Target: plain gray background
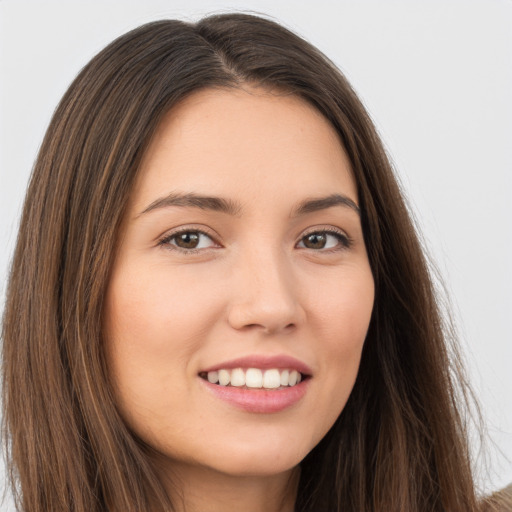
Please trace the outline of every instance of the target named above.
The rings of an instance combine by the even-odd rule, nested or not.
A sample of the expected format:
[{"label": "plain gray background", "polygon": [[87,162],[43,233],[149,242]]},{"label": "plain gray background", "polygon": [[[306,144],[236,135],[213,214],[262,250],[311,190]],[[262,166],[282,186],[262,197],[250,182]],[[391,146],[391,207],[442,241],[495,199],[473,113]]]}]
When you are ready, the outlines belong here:
[{"label": "plain gray background", "polygon": [[[448,289],[472,381],[483,408],[490,434],[490,471],[481,471],[480,482],[487,491],[512,481],[512,249],[512,0],[342,0],[337,2],[324,0],[170,1],[55,1],[0,0],[0,295],[3,301],[8,264],[15,240],[18,219],[31,166],[55,106],[77,72],[96,53],[117,36],[141,24],[160,18],[177,18],[192,21],[205,14],[232,9],[268,14],[315,44],[343,70],[369,110],[394,161],[428,247]],[[0,510],[13,510],[6,500]],[[475,443],[475,458],[480,447]]]}]

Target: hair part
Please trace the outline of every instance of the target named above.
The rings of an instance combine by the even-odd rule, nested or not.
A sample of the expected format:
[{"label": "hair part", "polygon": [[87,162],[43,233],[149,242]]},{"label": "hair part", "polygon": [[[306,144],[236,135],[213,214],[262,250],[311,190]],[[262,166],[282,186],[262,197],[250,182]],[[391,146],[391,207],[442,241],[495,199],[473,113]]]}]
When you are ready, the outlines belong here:
[{"label": "hair part", "polygon": [[11,481],[19,509],[34,512],[134,512],[150,508],[172,511],[172,502],[152,462],[152,451],[128,429],[117,411],[105,359],[102,332],[103,301],[121,224],[143,155],[164,114],[188,95],[205,88],[238,88],[250,84],[299,96],[311,104],[333,124],[349,157],[358,188],[364,237],[375,282],[375,305],[356,384],[346,406],[334,426],[303,462],[296,511],[477,511],[462,407],[455,390],[464,377],[450,361],[444,328],[425,257],[389,161],[370,118],[343,75],[313,46],[274,22],[245,14],[210,16],[194,24],[171,20],[149,23],[115,40],[85,66],[60,102],[43,141],[29,185],[9,281],[3,327],[3,377],[4,421]]}]

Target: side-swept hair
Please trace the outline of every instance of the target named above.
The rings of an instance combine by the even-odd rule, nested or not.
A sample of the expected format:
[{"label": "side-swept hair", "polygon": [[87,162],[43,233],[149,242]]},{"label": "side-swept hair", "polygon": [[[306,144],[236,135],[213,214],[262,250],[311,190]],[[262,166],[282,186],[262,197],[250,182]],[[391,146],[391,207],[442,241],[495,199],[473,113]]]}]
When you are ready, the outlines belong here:
[{"label": "side-swept hair", "polygon": [[456,388],[465,382],[455,358],[452,365],[432,281],[416,232],[381,142],[366,111],[341,72],[313,46],[272,21],[240,13],[208,17],[194,24],[168,20],[150,23],[121,36],[87,63],[61,100],[45,136],[30,181],[9,280],[3,326],[3,380],[4,424],[11,481],[19,509],[29,512],[138,512],[151,509],[172,510],[171,500],[151,462],[150,449],[129,431],[116,409],[104,355],[102,332],[103,302],[121,222],[142,157],[163,115],[187,95],[204,88],[236,88],[248,83],[304,98],[330,121],[350,159],[358,190],[365,241],[376,288],[375,305],[356,384],[345,408],[328,434],[303,461],[296,507],[297,512],[370,511],[390,512],[477,511],[477,504],[469,459],[465,423]]}]

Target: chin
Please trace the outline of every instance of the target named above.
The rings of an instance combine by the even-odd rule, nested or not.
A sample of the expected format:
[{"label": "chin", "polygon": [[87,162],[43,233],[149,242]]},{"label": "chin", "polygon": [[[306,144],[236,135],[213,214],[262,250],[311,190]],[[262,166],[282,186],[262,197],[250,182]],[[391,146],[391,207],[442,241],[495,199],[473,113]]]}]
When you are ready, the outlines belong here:
[{"label": "chin", "polygon": [[159,452],[171,467],[177,468],[182,466],[210,471],[234,477],[256,477],[273,476],[286,473],[299,465],[302,460],[313,447],[303,443],[299,443],[292,436],[276,438],[269,436],[265,440],[264,433],[260,436],[256,436],[251,442],[246,439],[238,439],[234,436],[226,438],[224,443],[218,439],[207,446],[203,445],[197,449],[192,449],[182,446],[189,453],[177,452],[175,448],[158,446]]},{"label": "chin", "polygon": [[[252,442],[231,442],[228,447],[219,448],[215,458],[214,467],[219,471],[234,476],[270,476],[287,472],[298,466],[302,460],[313,447],[308,444],[298,442],[291,436],[279,439],[265,438],[256,439]],[[223,453],[219,458],[218,453]]]},{"label": "chin", "polygon": [[301,459],[295,458],[281,458],[264,457],[238,458],[234,460],[226,461],[214,468],[223,473],[231,476],[252,477],[257,477],[272,476],[285,473],[291,470],[299,465]]}]

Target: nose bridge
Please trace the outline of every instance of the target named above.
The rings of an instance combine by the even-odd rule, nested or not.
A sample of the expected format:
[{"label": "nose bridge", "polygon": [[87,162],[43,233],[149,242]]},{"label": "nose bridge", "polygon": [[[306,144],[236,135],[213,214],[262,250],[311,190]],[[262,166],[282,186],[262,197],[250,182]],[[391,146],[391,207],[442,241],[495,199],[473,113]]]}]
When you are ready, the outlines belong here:
[{"label": "nose bridge", "polygon": [[232,326],[238,329],[257,326],[267,332],[274,332],[299,324],[301,316],[301,308],[292,269],[291,263],[284,252],[280,247],[265,244],[254,247],[240,254],[232,272],[233,288],[232,302],[229,314],[229,320]]}]

